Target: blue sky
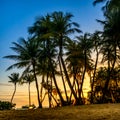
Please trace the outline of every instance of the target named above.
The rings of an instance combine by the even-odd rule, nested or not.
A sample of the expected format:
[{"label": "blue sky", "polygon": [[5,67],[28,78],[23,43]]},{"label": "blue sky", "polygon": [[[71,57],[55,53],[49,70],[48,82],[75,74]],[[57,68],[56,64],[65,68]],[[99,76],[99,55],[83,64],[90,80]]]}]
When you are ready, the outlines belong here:
[{"label": "blue sky", "polygon": [[[58,11],[69,12],[73,14],[74,16],[72,20],[80,24],[80,29],[84,32],[89,32],[93,33],[95,30],[99,30],[102,29],[102,28],[99,23],[97,23],[95,19],[103,19],[101,8],[101,5],[98,5],[94,7],[92,4],[93,0],[0,0],[0,83],[8,83],[8,77],[6,76],[11,75],[9,74],[15,71],[13,70],[12,70],[8,72],[5,71],[8,66],[12,64],[12,61],[4,59],[2,57],[7,55],[14,54],[10,49],[11,45],[12,47],[12,42],[17,42],[17,40],[21,37],[27,38],[28,35],[27,30],[29,26],[32,26],[35,21],[35,18],[38,16],[44,15],[51,12]],[[0,90],[1,92],[2,88],[1,86],[4,84],[0,84]]]}]

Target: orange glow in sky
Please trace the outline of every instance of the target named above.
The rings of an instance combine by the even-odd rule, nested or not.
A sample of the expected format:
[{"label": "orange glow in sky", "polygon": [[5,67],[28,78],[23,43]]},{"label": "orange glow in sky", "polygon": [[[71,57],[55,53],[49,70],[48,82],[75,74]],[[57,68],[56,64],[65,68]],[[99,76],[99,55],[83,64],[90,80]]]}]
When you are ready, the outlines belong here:
[{"label": "orange glow in sky", "polygon": [[[16,108],[20,108],[25,105],[28,105],[29,103],[28,88],[27,84],[22,84],[24,85],[17,85],[17,87],[15,95],[13,101],[13,103],[16,103]],[[6,83],[8,84],[1,84],[0,87],[0,100],[6,101],[10,101],[12,95],[14,90],[14,86],[10,83]],[[32,83],[31,84],[31,104],[33,104],[37,106],[38,105],[37,101],[36,90],[34,82]],[[86,79],[84,83],[83,90],[85,97],[87,97],[87,93],[90,89],[89,79]],[[47,107],[48,105],[48,99],[46,94],[46,97],[43,103],[43,107]],[[61,85],[61,91],[63,88],[62,83],[59,81],[59,88]]]}]

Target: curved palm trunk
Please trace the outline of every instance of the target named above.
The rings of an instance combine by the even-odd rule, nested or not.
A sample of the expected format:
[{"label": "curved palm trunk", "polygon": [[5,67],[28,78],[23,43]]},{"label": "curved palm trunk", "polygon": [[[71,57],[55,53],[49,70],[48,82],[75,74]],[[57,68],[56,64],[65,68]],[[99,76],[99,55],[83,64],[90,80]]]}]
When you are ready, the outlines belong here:
[{"label": "curved palm trunk", "polygon": [[[117,45],[115,43],[114,48],[114,57],[111,70],[110,71],[110,76],[112,74],[114,74],[113,77],[114,76],[116,75],[114,73],[113,72],[115,65],[116,61],[117,51],[116,49]],[[116,101],[112,92],[111,93],[112,102],[115,103]],[[118,87],[117,82],[116,80],[116,89]],[[109,83],[108,82],[108,84],[109,84]]]},{"label": "curved palm trunk", "polygon": [[64,100],[58,87],[55,76],[54,71],[52,71],[53,80],[58,94],[61,102],[61,106],[64,106],[65,105]]},{"label": "curved palm trunk", "polygon": [[30,88],[30,82],[28,86],[29,98],[29,108],[31,105],[31,99]]},{"label": "curved palm trunk", "polygon": [[98,61],[99,53],[97,49],[96,50],[97,54],[96,55],[96,59],[94,71],[93,75],[93,79],[91,85],[91,98],[90,102],[93,103],[94,91],[93,90],[95,79],[96,72]]},{"label": "curved palm trunk", "polygon": [[61,106],[65,106],[65,103],[60,91],[57,84],[55,76],[54,69],[52,63],[50,55],[49,57],[48,55],[51,66],[52,72],[53,81],[54,83],[58,94],[61,102]]},{"label": "curved palm trunk", "polygon": [[79,99],[77,98],[77,94],[75,92],[71,83],[67,72],[66,67],[64,63],[63,59],[60,55],[61,61],[65,75],[67,82],[73,95],[75,99],[76,103],[76,105],[79,105],[80,103]]},{"label": "curved palm trunk", "polygon": [[45,92],[44,95],[42,99],[41,98],[41,103],[45,100],[46,94]]},{"label": "curved palm trunk", "polygon": [[107,92],[110,79],[110,51],[108,49],[108,68],[107,79],[105,83],[105,85],[103,89],[103,93],[102,100],[103,103],[106,102],[106,99],[105,99]]},{"label": "curved palm trunk", "polygon": [[114,59],[112,65],[111,72],[111,74],[114,69],[116,61],[117,52],[116,47],[117,47],[115,43],[114,50]]},{"label": "curved palm trunk", "polygon": [[50,109],[52,106],[52,77],[50,77],[50,86],[51,86],[49,90],[49,97],[50,105]]},{"label": "curved palm trunk", "polygon": [[[73,78],[73,84],[72,82],[73,89],[75,87],[76,96],[77,94],[79,98],[78,98],[80,101],[80,95],[79,97],[80,93],[79,95],[80,91],[80,87],[78,81],[76,77],[77,75],[75,71],[75,69],[72,70],[74,71]],[[71,91],[70,98],[70,102],[72,97],[72,93]]]},{"label": "curved palm trunk", "polygon": [[39,90],[38,83],[35,71],[35,63],[34,65],[35,61],[33,64],[33,72],[35,80],[36,87],[37,93],[38,105],[39,105],[38,108],[42,108],[42,103],[41,105],[40,99]]},{"label": "curved palm trunk", "polygon": [[14,87],[15,87],[14,90],[11,100],[11,104],[12,103],[16,90],[16,84],[15,82]]},{"label": "curved palm trunk", "polygon": [[[74,89],[75,83],[76,79],[75,81],[76,77],[74,73],[73,77],[73,81],[72,85]],[[72,95],[72,91],[70,94],[70,99],[69,97],[71,103]],[[75,90],[76,90],[76,89],[75,88]]]},{"label": "curved palm trunk", "polygon": [[46,42],[48,51],[46,52],[48,52],[48,56],[49,60],[51,66],[49,67],[51,67],[53,80],[58,94],[61,102],[61,106],[64,106],[65,104],[64,100],[59,89],[56,81],[54,68],[52,64],[52,60],[50,54],[50,49],[49,42],[51,41],[47,40],[47,44]]},{"label": "curved palm trunk", "polygon": [[63,51],[62,53],[63,47],[63,37],[61,33],[60,35],[59,38],[60,36],[59,41],[59,55],[60,59],[64,72],[67,82],[74,97],[77,105],[78,104],[79,104],[80,101],[79,100],[77,97],[77,95],[74,90],[69,78],[66,67],[63,60],[62,55]]},{"label": "curved palm trunk", "polygon": [[62,80],[64,89],[67,102],[68,102],[67,90],[66,89],[65,82],[63,76],[61,64],[59,55],[58,58],[60,69]]},{"label": "curved palm trunk", "polygon": [[[40,92],[40,98],[42,101],[43,97],[42,99],[43,95],[42,97],[43,93],[43,88],[42,84],[44,83],[44,74],[42,77],[42,82]],[[41,101],[41,103],[42,103],[42,102]]]},{"label": "curved palm trunk", "polygon": [[[48,93],[48,98],[49,104],[49,108],[51,108],[51,99],[50,92],[50,88],[47,89]],[[48,78],[48,72],[47,74],[47,79],[46,77],[47,85],[49,84],[48,81],[49,83]]]},{"label": "curved palm trunk", "polygon": [[59,104],[55,98],[54,95],[51,94],[51,96],[54,100],[58,107]]},{"label": "curved palm trunk", "polygon": [[85,62],[84,69],[82,77],[81,87],[80,90],[80,94],[81,104],[83,104],[81,94],[82,96],[82,90],[84,81],[86,70],[86,64],[87,64],[86,60],[87,62],[86,58],[87,54],[86,56],[86,50],[84,54],[85,54]]}]

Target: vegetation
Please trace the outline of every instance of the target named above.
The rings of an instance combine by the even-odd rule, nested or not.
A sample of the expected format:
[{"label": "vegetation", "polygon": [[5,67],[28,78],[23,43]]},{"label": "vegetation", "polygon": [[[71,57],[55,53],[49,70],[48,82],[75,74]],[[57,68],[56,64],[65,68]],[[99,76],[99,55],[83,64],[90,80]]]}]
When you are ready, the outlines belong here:
[{"label": "vegetation", "polygon": [[23,76],[23,80],[22,83],[28,83],[28,87],[29,97],[29,108],[31,105],[31,100],[30,87],[31,82],[35,81],[34,80],[34,76],[31,74],[25,74],[27,75]]},{"label": "vegetation", "polygon": [[16,104],[14,104],[10,102],[6,101],[0,101],[0,110],[10,110],[14,107],[15,107]]},{"label": "vegetation", "polygon": [[[5,58],[11,59],[16,61],[16,63],[10,66],[9,66],[7,70],[13,69],[15,67],[24,69],[20,78],[21,83],[24,80],[29,83],[29,106],[31,105],[30,92],[30,82],[35,81],[37,93],[38,104],[38,108],[42,108],[42,103],[46,94],[48,97],[49,107],[55,107],[54,103],[58,106],[64,106],[73,104],[76,105],[86,104],[83,93],[83,84],[85,80],[86,75],[88,75],[90,80],[91,89],[88,94],[89,102],[93,104],[94,103],[116,103],[120,102],[120,73],[120,63],[119,65],[120,57],[120,2],[117,0],[95,0],[94,4],[101,2],[106,1],[106,3],[103,7],[103,11],[105,20],[96,20],[103,25],[103,31],[96,31],[93,33],[82,33],[82,32],[78,23],[72,21],[73,14],[69,13],[58,12],[48,13],[47,15],[37,18],[33,26],[29,27],[28,31],[29,35],[27,40],[21,38],[19,42],[13,42],[13,47],[10,48],[17,54],[13,55],[5,56]],[[61,92],[59,85],[57,81],[57,75],[63,84],[63,91]],[[60,99],[56,99],[53,94],[55,91],[58,95]],[[71,39],[70,35],[74,35],[79,34],[75,39]],[[31,73],[33,78],[32,79],[28,77],[29,73]],[[43,98],[43,89],[46,91]],[[16,91],[16,83],[18,82],[13,82],[15,86]],[[41,80],[37,79],[40,75]],[[10,102],[12,103],[13,96]],[[38,89],[40,85],[41,89]],[[95,55],[95,58],[92,56]],[[69,93],[66,91],[70,91]],[[13,97],[15,93],[14,92]]]},{"label": "vegetation", "polygon": [[11,105],[16,91],[16,85],[19,81],[20,83],[19,74],[20,73],[12,73],[11,76],[8,76],[10,80],[11,81],[8,81],[13,83],[15,88],[14,87],[14,91],[11,99]]},{"label": "vegetation", "polygon": [[70,106],[58,108],[50,109],[44,109],[44,108],[40,110],[39,109],[33,110],[18,110],[4,111],[0,111],[0,120],[18,120],[30,120],[28,119],[34,120],[38,120],[36,119],[43,120],[43,119],[50,120],[62,120],[60,119],[68,120],[66,119],[73,120],[104,120],[119,120],[120,118],[120,104],[103,104],[105,105],[98,104],[100,105],[96,104],[98,105],[93,105],[75,106],[73,107],[72,105],[70,108]]}]

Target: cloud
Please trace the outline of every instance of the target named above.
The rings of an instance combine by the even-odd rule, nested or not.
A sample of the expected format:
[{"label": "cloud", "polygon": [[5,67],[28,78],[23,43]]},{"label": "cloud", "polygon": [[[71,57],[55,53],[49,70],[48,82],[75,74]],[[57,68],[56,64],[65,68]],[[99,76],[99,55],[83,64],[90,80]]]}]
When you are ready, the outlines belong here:
[{"label": "cloud", "polygon": [[12,86],[12,85],[5,83],[0,83],[0,86]]}]

